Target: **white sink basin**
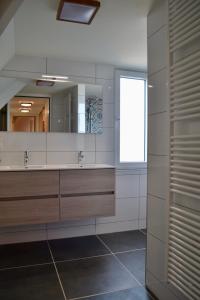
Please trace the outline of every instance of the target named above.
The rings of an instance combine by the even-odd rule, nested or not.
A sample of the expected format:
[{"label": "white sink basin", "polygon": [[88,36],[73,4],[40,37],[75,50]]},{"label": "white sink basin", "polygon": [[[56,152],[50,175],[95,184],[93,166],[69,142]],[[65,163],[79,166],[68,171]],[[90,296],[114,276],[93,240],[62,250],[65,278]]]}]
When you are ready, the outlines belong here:
[{"label": "white sink basin", "polygon": [[29,165],[22,168],[29,169],[42,169],[47,167],[47,165]]},{"label": "white sink basin", "polygon": [[48,170],[73,169],[91,169],[110,168],[114,168],[114,166],[103,164],[82,164],[84,165],[76,164],[60,164],[58,165],[31,165],[25,166],[21,165],[5,166],[0,166],[0,171],[8,171],[33,170],[39,170],[43,169]]}]

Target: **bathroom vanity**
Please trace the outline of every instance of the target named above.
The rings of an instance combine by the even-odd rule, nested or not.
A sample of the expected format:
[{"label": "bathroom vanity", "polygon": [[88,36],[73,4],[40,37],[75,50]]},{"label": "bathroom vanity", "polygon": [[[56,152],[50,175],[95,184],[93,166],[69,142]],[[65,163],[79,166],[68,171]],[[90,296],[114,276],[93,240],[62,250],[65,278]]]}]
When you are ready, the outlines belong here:
[{"label": "bathroom vanity", "polygon": [[56,222],[68,220],[72,220],[98,216],[111,216],[115,214],[115,171],[114,167],[107,165],[87,165],[83,166],[75,165],[53,165],[49,166],[10,167],[6,166],[0,168],[0,226],[7,226],[29,224],[35,224]]}]

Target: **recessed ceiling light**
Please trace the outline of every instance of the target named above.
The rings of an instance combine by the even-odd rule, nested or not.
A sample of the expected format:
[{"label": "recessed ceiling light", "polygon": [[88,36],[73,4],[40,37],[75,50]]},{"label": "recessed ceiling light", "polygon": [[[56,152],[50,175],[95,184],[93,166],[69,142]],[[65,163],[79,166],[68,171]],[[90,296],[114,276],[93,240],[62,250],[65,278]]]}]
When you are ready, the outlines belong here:
[{"label": "recessed ceiling light", "polygon": [[25,107],[31,107],[32,105],[32,103],[21,103],[20,106]]},{"label": "recessed ceiling light", "polygon": [[100,7],[100,3],[99,1],[91,0],[60,0],[60,2],[57,13],[57,20],[86,24],[90,24],[92,21],[97,12]]}]

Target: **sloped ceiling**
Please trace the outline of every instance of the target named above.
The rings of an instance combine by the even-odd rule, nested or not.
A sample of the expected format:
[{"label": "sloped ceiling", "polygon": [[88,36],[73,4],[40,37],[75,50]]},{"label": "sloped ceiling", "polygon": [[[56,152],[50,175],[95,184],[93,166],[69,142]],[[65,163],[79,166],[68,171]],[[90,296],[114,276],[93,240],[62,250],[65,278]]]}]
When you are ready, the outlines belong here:
[{"label": "sloped ceiling", "polygon": [[57,6],[59,1],[55,0],[25,0],[18,10],[15,17],[16,51],[17,54],[38,56],[45,56],[63,58],[71,60],[84,61],[113,64],[117,66],[139,69],[146,69],[147,65],[147,23],[147,15],[154,0],[101,0],[101,8],[93,22],[90,26],[57,21],[56,16]]}]

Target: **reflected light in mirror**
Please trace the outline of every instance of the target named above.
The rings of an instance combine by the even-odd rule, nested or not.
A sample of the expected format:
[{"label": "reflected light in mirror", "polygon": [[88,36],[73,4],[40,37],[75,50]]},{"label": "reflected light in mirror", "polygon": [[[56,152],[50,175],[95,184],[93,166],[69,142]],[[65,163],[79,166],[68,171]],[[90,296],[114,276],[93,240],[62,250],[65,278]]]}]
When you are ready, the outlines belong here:
[{"label": "reflected light in mirror", "polygon": [[31,107],[32,105],[32,103],[21,103],[20,105],[23,107]]},{"label": "reflected light in mirror", "polygon": [[29,113],[30,111],[31,110],[27,108],[24,108],[20,109],[20,112],[25,113]]},{"label": "reflected light in mirror", "polygon": [[42,77],[42,78],[46,78],[59,79],[65,79],[66,80],[70,78],[66,76],[62,76],[58,75],[60,76],[52,75],[47,75],[43,74]]}]

